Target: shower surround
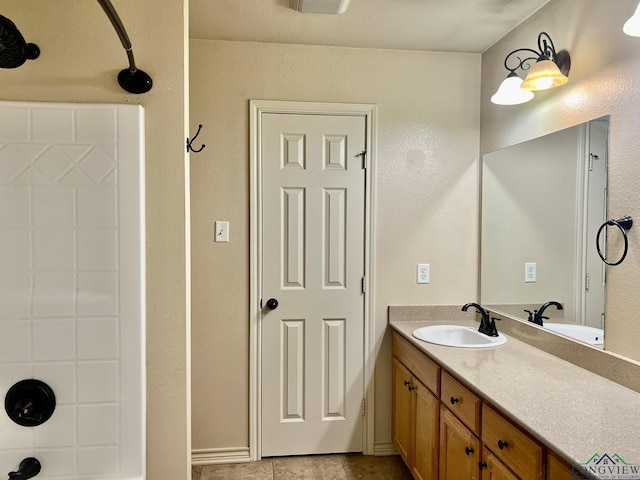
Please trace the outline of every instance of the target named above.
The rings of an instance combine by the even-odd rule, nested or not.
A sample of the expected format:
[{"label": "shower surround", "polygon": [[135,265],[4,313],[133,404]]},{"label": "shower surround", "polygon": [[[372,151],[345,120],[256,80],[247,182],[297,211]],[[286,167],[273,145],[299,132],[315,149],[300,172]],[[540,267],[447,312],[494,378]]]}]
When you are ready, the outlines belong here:
[{"label": "shower surround", "polygon": [[0,102],[0,390],[3,399],[12,384],[31,377],[46,382],[54,391],[57,403],[53,416],[40,427],[23,427],[13,423],[3,409],[0,413],[0,477],[17,468],[22,459],[33,456],[41,462],[42,470],[37,479],[144,479],[145,452],[144,297],[144,155],[143,109],[137,106]]}]

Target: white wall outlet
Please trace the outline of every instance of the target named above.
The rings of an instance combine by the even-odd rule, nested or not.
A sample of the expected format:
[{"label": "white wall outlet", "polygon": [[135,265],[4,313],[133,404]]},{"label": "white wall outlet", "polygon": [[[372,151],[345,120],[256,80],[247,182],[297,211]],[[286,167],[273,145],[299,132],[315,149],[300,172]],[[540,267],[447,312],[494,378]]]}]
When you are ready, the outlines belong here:
[{"label": "white wall outlet", "polygon": [[537,274],[536,267],[536,263],[534,262],[528,262],[526,263],[525,264],[525,275],[524,282],[527,283],[535,283],[536,281]]},{"label": "white wall outlet", "polygon": [[215,242],[229,242],[229,221],[215,221]]},{"label": "white wall outlet", "polygon": [[430,283],[430,264],[417,264],[417,283],[420,284],[426,284]]}]

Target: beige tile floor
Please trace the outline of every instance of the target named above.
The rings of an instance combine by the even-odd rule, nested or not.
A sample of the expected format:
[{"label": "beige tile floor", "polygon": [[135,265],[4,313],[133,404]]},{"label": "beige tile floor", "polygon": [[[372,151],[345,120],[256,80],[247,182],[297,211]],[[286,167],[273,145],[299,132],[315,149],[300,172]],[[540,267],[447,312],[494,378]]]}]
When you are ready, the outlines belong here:
[{"label": "beige tile floor", "polygon": [[341,454],[294,457],[285,457],[267,458],[257,462],[235,464],[192,466],[192,480],[412,480],[411,474],[399,456],[387,456],[383,457],[367,456],[356,454]]}]

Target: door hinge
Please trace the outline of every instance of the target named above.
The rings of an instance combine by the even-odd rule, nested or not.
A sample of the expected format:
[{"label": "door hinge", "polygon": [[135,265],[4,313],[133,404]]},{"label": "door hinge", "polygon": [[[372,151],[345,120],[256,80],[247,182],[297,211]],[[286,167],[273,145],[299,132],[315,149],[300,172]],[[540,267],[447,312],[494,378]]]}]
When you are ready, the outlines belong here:
[{"label": "door hinge", "polygon": [[585,280],[585,291],[589,291],[590,285],[590,274],[588,273],[586,273]]},{"label": "door hinge", "polygon": [[366,293],[366,277],[363,276],[361,280],[361,290],[363,294]]},{"label": "door hinge", "polygon": [[366,401],[364,398],[362,401],[362,415],[364,418],[366,411]]},{"label": "door hinge", "polygon": [[355,157],[362,157],[362,168],[365,169],[367,168],[367,152],[368,151],[364,150],[354,156]]}]

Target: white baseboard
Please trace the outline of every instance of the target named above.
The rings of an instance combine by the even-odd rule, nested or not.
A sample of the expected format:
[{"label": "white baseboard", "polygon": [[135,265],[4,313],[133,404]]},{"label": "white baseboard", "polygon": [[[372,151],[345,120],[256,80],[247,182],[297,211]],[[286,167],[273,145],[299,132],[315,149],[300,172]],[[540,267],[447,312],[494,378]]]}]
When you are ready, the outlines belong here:
[{"label": "white baseboard", "polygon": [[394,445],[392,441],[375,441],[374,444],[374,456],[383,456],[396,455],[398,454],[397,450]]},{"label": "white baseboard", "polygon": [[231,463],[244,463],[250,461],[249,448],[226,448],[204,449],[196,449],[192,450],[191,461],[192,465],[226,464]]},{"label": "white baseboard", "polygon": [[[250,461],[249,448],[219,448],[215,449],[192,449],[191,464],[194,465],[227,464],[234,463],[245,463]],[[382,456],[397,455],[398,453],[393,443],[389,442],[375,441],[373,456]]]}]

